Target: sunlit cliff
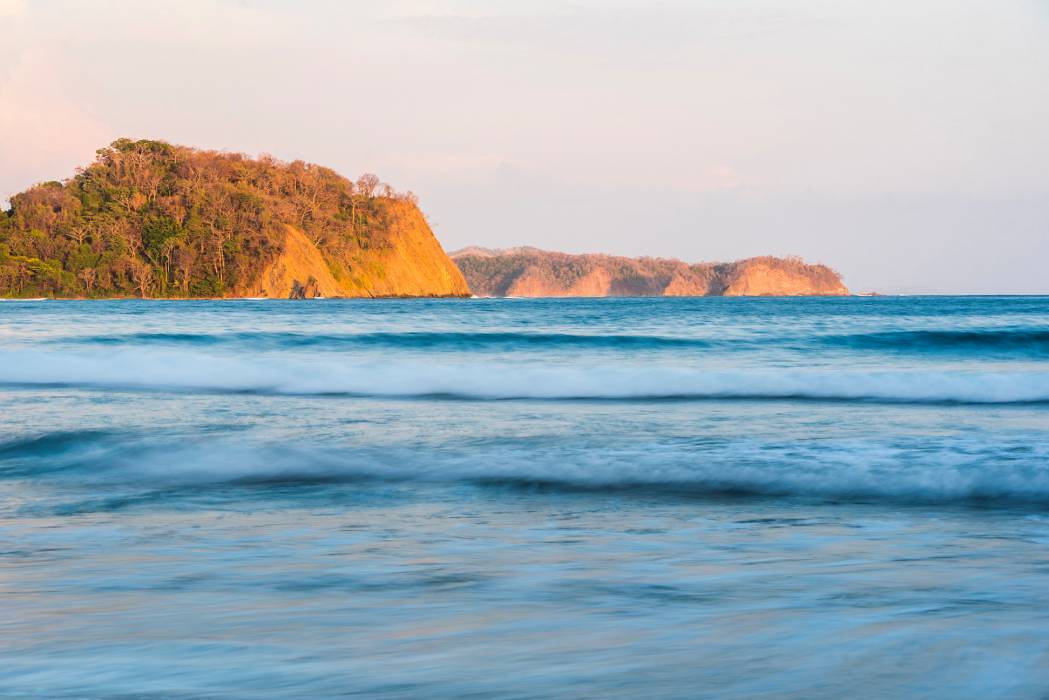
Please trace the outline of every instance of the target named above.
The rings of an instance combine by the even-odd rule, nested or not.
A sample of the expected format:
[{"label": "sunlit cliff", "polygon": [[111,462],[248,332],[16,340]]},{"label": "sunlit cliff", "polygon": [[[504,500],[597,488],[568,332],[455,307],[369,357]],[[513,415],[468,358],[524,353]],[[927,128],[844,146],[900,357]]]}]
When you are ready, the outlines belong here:
[{"label": "sunlit cliff", "polygon": [[452,258],[462,271],[473,293],[479,296],[518,296],[522,297],[575,296],[833,296],[850,294],[837,272],[824,265],[806,263],[798,258],[757,257],[728,263],[708,263],[690,264],[674,259],[620,257],[596,254],[572,255],[529,248],[494,250],[474,247],[452,252]]}]

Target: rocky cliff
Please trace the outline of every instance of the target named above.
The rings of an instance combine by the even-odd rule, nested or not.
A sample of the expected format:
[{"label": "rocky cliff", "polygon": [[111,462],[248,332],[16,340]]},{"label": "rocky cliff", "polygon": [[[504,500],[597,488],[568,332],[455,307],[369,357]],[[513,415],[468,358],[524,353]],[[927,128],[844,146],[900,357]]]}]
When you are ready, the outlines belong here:
[{"label": "rocky cliff", "polygon": [[385,230],[387,241],[383,247],[325,255],[301,230],[287,224],[281,247],[276,256],[259,275],[242,288],[235,290],[235,296],[279,298],[354,297],[406,297],[469,296],[470,292],[461,273],[440,246],[419,210],[410,203],[386,202]]},{"label": "rocky cliff", "polygon": [[671,259],[620,257],[596,254],[572,255],[529,248],[494,250],[474,247],[453,252],[451,256],[464,275],[473,293],[479,296],[519,296],[523,297],[568,296],[833,296],[850,294],[839,275],[825,265],[809,264],[797,258],[757,257],[730,263],[707,263],[691,264]]},{"label": "rocky cliff", "polygon": [[43,183],[12,197],[9,211],[0,211],[0,296],[99,297],[177,297],[464,296],[470,294],[463,276],[441,248],[411,194],[399,194],[370,174],[352,182],[327,168],[298,161],[287,163],[265,156],[255,159],[239,154],[206,151],[155,141],[121,139],[97,152],[97,160],[66,181]]}]

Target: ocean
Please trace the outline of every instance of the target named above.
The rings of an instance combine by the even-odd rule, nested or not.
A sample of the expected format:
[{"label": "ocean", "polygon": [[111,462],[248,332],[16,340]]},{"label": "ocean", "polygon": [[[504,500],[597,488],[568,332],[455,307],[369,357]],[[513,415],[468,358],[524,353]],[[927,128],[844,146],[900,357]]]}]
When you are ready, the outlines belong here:
[{"label": "ocean", "polygon": [[876,297],[866,298],[208,301],[6,301],[0,304],[0,698],[303,698],[1049,698],[1049,297]]}]

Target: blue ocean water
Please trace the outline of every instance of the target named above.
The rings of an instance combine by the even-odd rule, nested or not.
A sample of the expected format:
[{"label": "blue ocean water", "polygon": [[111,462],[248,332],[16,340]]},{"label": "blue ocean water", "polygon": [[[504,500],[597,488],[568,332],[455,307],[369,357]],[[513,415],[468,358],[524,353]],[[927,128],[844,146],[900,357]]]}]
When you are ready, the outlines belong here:
[{"label": "blue ocean water", "polygon": [[9,698],[465,698],[842,698],[1049,698],[1049,298],[921,298],[0,302],[0,697]]}]

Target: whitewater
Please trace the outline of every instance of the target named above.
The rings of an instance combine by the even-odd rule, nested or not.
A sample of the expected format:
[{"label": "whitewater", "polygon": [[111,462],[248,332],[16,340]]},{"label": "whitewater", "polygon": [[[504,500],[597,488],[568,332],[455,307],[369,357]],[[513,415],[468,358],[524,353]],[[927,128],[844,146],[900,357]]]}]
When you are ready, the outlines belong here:
[{"label": "whitewater", "polygon": [[1038,698],[1049,692],[1049,297],[873,297],[869,298],[205,301],[6,301],[0,308],[0,697],[210,698],[413,697]]}]

